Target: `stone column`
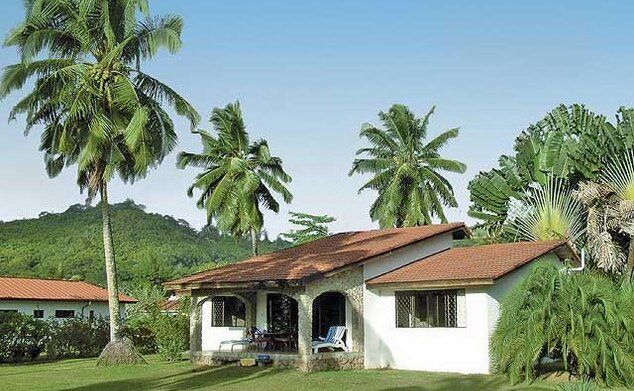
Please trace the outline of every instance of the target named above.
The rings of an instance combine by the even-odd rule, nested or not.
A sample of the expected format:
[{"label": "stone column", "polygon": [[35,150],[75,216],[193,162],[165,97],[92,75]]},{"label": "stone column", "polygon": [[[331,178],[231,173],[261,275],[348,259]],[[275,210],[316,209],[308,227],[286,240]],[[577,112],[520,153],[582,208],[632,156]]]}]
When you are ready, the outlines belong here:
[{"label": "stone column", "polygon": [[363,300],[363,286],[356,286],[348,290],[346,296],[352,308],[351,315],[352,315],[351,322],[350,338],[352,343],[353,351],[358,352],[364,352],[364,333]]},{"label": "stone column", "polygon": [[190,353],[193,359],[194,353],[202,350],[202,334],[201,336],[202,328],[202,322],[201,305],[198,305],[203,298],[199,296],[192,295],[191,298],[190,323]]},{"label": "stone column", "polygon": [[308,370],[308,365],[310,357],[312,353],[311,345],[312,337],[312,307],[313,297],[302,292],[294,297],[298,303],[298,354],[300,355],[302,362],[301,369]]}]

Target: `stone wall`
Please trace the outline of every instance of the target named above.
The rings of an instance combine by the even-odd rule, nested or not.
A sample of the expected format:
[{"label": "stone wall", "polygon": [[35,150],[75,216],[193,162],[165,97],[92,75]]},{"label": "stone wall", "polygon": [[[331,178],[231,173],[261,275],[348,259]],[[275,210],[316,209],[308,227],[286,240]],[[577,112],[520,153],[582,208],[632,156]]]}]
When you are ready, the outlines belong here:
[{"label": "stone wall", "polygon": [[308,356],[301,369],[308,372],[321,371],[344,370],[359,370],[364,368],[364,356],[363,352],[329,352],[327,353],[319,353]]},{"label": "stone wall", "polygon": [[299,350],[300,354],[311,354],[310,345],[312,337],[312,302],[321,294],[327,292],[338,292],[344,295],[350,303],[352,310],[350,322],[349,337],[352,341],[353,351],[362,352],[364,343],[363,298],[363,266],[356,266],[351,268],[308,283],[306,285],[304,290],[296,293],[289,293],[298,303],[298,315],[299,323],[298,327],[299,343]]},{"label": "stone wall", "polygon": [[[363,369],[364,365],[364,358],[363,353],[357,352],[329,352],[310,355],[307,359],[302,359],[302,356],[290,354],[285,354],[265,353],[270,356],[272,361],[271,366],[275,368],[288,368],[299,369],[310,372],[317,371],[342,370],[354,370]],[[258,352],[241,352],[237,353],[227,352],[197,352],[191,355],[191,360],[195,365],[210,366],[220,366],[235,363],[242,358],[257,358]]]}]

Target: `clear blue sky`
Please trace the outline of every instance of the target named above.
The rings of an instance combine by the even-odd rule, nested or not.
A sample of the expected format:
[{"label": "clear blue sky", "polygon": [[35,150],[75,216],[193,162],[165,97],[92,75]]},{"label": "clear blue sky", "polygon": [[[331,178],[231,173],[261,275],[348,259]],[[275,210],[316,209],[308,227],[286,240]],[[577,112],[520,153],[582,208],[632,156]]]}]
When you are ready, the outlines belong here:
[{"label": "clear blue sky", "polygon": [[[362,145],[357,133],[362,122],[375,121],[376,113],[397,102],[407,104],[420,115],[436,104],[437,112],[431,123],[431,134],[459,125],[462,134],[445,151],[446,156],[463,160],[469,166],[465,176],[449,176],[455,187],[460,207],[448,213],[452,220],[468,220],[468,182],[478,171],[491,169],[500,154],[510,153],[515,135],[559,103],[582,103],[612,119],[618,106],[634,106],[634,53],[632,49],[634,1],[489,1],[485,2],[397,1],[151,1],[152,13],[175,13],[184,17],[183,49],[176,56],[162,55],[146,66],[146,70],[176,88],[207,118],[212,108],[240,99],[251,137],[268,139],[274,153],[282,157],[294,180],[291,187],[295,198],[289,210],[335,215],[335,231],[373,228],[367,212],[375,194],[356,195],[365,178],[346,176],[356,149]],[[47,179],[38,147],[38,131],[25,139],[21,120],[7,125],[8,111],[20,93],[0,103],[0,221],[36,216],[41,211],[61,211],[83,199],[74,183],[73,169],[55,179]],[[111,192],[114,201],[132,198],[156,212],[184,218],[197,228],[204,223],[204,215],[184,193],[196,171],[175,169],[175,153],[147,178],[131,186],[115,183]],[[4,33],[22,18],[21,0],[4,0],[0,28]],[[287,229],[287,206],[278,215],[266,214],[266,229],[273,235]],[[179,120],[180,149],[199,150],[198,142],[184,121]],[[18,61],[14,51],[0,48],[0,66]]]}]

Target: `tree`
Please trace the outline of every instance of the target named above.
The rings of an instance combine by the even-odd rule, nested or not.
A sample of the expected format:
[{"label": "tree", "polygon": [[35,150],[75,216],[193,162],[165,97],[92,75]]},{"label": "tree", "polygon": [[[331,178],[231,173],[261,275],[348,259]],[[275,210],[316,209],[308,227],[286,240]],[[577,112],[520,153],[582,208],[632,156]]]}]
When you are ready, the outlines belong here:
[{"label": "tree", "polygon": [[549,113],[544,118],[521,133],[516,140],[513,155],[500,157],[498,167],[486,172],[481,172],[470,182],[469,187],[472,203],[469,210],[469,215],[483,222],[483,226],[493,232],[503,232],[502,228],[507,222],[509,209],[530,186],[545,185],[549,177],[562,178],[570,189],[574,189],[580,181],[596,179],[608,156],[621,156],[626,149],[634,146],[634,109],[619,108],[615,126],[602,116],[592,113],[584,105],[575,104],[570,106],[560,105]]},{"label": "tree", "polygon": [[285,239],[289,240],[295,245],[306,243],[318,239],[326,237],[329,235],[329,231],[328,224],[337,220],[335,218],[327,215],[314,215],[305,213],[289,212],[291,216],[289,223],[302,227],[303,228],[296,230],[292,230],[287,233],[282,233],[280,236]]},{"label": "tree", "polygon": [[550,177],[543,186],[537,183],[528,189],[510,209],[508,218],[509,228],[515,239],[534,241],[549,240],[565,240],[574,248],[578,248],[582,243],[585,233],[584,212],[581,203],[575,198],[564,180]]},{"label": "tree", "polygon": [[363,156],[355,159],[348,175],[372,173],[374,177],[362,186],[358,191],[373,190],[378,191],[378,197],[371,206],[370,215],[373,221],[378,221],[381,227],[392,227],[415,226],[431,224],[436,217],[443,222],[447,221],[443,207],[457,207],[452,185],[440,172],[465,173],[466,164],[440,156],[440,151],[450,140],[455,138],[460,134],[458,128],[448,130],[426,143],[429,120],[435,110],[435,106],[422,118],[417,118],[405,105],[395,104],[386,112],[378,112],[383,129],[367,123],[363,125],[360,131],[360,137],[367,139],[371,146],[359,149],[356,156]]},{"label": "tree", "polygon": [[[171,88],[141,71],[141,61],[152,58],[162,47],[174,54],[181,46],[180,36],[183,24],[181,18],[171,15],[159,18],[150,18],[146,0],[77,1],[73,0],[27,0],[25,20],[7,35],[5,45],[17,47],[21,55],[21,62],[5,67],[0,87],[0,99],[24,87],[28,80],[34,79],[33,88],[29,94],[17,103],[10,113],[11,120],[20,114],[26,115],[26,133],[38,124],[43,127],[40,148],[43,152],[48,175],[55,178],[66,166],[76,165],[77,169],[77,182],[82,192],[86,190],[90,199],[99,194],[101,199],[103,240],[110,310],[110,341],[100,358],[99,364],[138,362],[143,359],[136,354],[131,343],[123,338],[119,306],[114,244],[112,237],[107,184],[116,174],[127,183],[143,177],[175,147],[177,139],[172,120],[162,105],[167,103],[180,115],[185,116],[194,127],[200,119],[195,109]],[[137,21],[137,10],[146,16],[145,20]]]},{"label": "tree", "polygon": [[292,202],[292,195],[286,186],[293,179],[283,170],[281,157],[272,156],[266,139],[251,142],[243,120],[240,103],[229,103],[225,108],[214,108],[210,120],[217,136],[201,130],[193,132],[201,137],[203,150],[200,154],[181,152],[178,157],[178,167],[182,169],[188,166],[198,167],[203,169],[188,190],[188,195],[192,198],[196,189],[201,192],[197,202],[198,207],[206,210],[208,223],[214,222],[220,231],[240,236],[250,232],[251,236],[253,256],[258,254],[257,244],[259,232],[263,226],[263,218],[261,207],[279,213],[279,204],[272,193],[280,194],[285,203]]},{"label": "tree", "polygon": [[587,207],[587,245],[590,255],[600,269],[608,273],[621,274],[626,268],[631,281],[634,274],[634,151],[630,150],[623,156],[613,157],[601,172],[597,181],[591,181],[581,182],[575,196]]}]

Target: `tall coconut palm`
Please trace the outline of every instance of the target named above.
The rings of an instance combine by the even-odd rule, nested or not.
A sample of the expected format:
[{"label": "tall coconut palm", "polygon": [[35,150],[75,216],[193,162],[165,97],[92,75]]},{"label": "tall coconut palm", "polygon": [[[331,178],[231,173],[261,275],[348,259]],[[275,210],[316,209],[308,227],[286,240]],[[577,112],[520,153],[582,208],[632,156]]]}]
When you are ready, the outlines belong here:
[{"label": "tall coconut palm", "polygon": [[435,217],[443,222],[447,221],[444,211],[444,207],[457,207],[452,185],[440,172],[465,173],[466,164],[440,156],[440,151],[450,140],[455,138],[460,134],[458,128],[448,130],[427,142],[427,130],[430,118],[434,112],[435,106],[422,118],[417,118],[405,105],[395,104],[386,112],[379,112],[379,116],[383,129],[367,123],[361,127],[360,136],[367,139],[372,146],[359,149],[356,154],[363,157],[355,159],[348,175],[371,173],[374,177],[362,186],[358,191],[373,190],[378,191],[378,197],[371,206],[370,215],[373,221],[378,221],[381,227],[393,227],[414,226],[431,224]]},{"label": "tall coconut palm", "polygon": [[192,198],[196,189],[201,192],[196,206],[206,210],[208,223],[214,222],[220,230],[238,236],[251,233],[253,255],[258,254],[257,237],[264,223],[261,207],[278,213],[280,205],[272,193],[278,193],[286,203],[292,202],[292,195],[286,186],[293,179],[283,170],[281,158],[272,155],[266,140],[251,142],[245,126],[239,102],[229,104],[224,108],[214,108],[210,120],[217,136],[201,130],[194,132],[201,137],[203,150],[201,154],[181,152],[178,157],[178,168],[190,166],[202,168],[202,172],[198,174],[188,191],[188,195]]},{"label": "tall coconut palm", "polygon": [[[130,343],[123,338],[117,284],[115,256],[108,203],[108,183],[116,174],[124,181],[133,181],[146,175],[150,169],[158,165],[175,146],[177,139],[172,120],[163,107],[165,103],[190,120],[193,128],[199,121],[199,115],[185,100],[169,87],[140,70],[141,61],[152,58],[162,47],[173,53],[180,49],[182,21],[177,15],[150,19],[146,0],[35,0],[26,2],[26,19],[6,37],[5,45],[16,47],[21,55],[21,61],[4,69],[0,86],[0,99],[24,87],[29,80],[33,80],[33,88],[11,111],[10,118],[25,114],[27,134],[35,125],[43,128],[40,148],[43,152],[48,174],[54,178],[64,167],[77,166],[77,185],[92,198],[100,194],[103,223],[103,242],[109,298],[110,340],[100,359],[100,364],[135,362],[139,359]],[[136,20],[139,11],[147,17],[141,21]]]},{"label": "tall coconut palm", "polygon": [[587,208],[588,249],[598,267],[607,272],[619,274],[627,267],[630,280],[634,272],[634,151],[628,150],[624,155],[610,159],[601,172],[596,182],[582,182],[575,194]]}]

